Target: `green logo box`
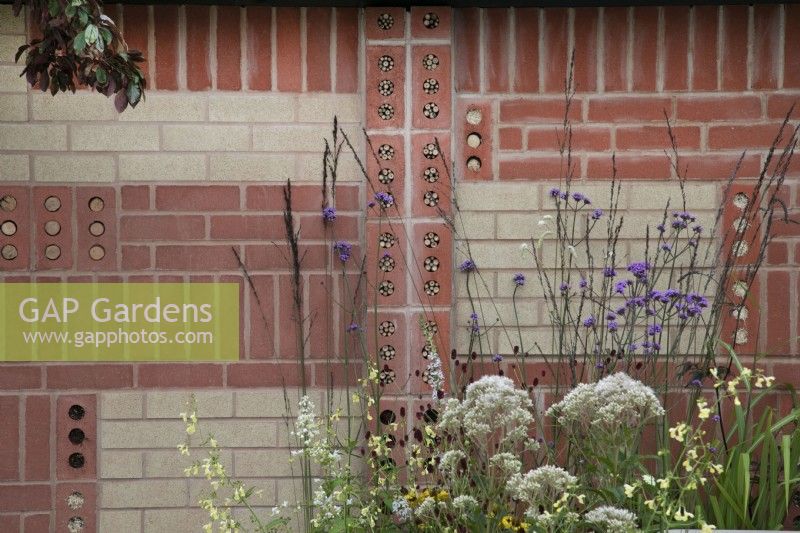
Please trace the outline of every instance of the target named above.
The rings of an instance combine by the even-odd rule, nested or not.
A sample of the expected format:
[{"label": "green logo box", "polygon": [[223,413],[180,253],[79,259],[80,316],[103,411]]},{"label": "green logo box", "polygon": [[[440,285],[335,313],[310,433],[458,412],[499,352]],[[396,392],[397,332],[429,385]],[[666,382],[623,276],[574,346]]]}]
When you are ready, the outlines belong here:
[{"label": "green logo box", "polygon": [[0,283],[0,362],[41,361],[100,361],[109,362],[132,361],[231,361],[239,359],[239,285],[235,283]]}]

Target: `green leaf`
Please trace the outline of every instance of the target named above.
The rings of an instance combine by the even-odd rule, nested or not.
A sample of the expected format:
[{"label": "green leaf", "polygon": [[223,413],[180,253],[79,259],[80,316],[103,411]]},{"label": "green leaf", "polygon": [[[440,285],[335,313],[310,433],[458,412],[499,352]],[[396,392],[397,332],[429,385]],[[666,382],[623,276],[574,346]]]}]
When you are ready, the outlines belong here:
[{"label": "green leaf", "polygon": [[86,42],[89,44],[94,44],[98,39],[99,35],[99,31],[97,27],[93,24],[88,24],[84,30]]},{"label": "green leaf", "polygon": [[113,39],[113,35],[109,29],[100,27],[99,32],[102,37],[105,44],[110,44]]},{"label": "green leaf", "polygon": [[73,43],[73,47],[76,52],[81,53],[86,47],[86,40],[84,32],[79,32],[75,37]]},{"label": "green leaf", "polygon": [[78,15],[79,21],[81,26],[85,27],[88,25],[89,19],[89,13],[84,9],[80,9],[78,13]]},{"label": "green leaf", "polygon": [[56,17],[59,15],[61,7],[58,0],[48,0],[48,11],[51,17]]},{"label": "green leaf", "polygon": [[136,84],[130,83],[127,88],[126,95],[131,107],[135,107],[138,103],[141,97],[141,88]]},{"label": "green leaf", "polygon": [[99,85],[104,86],[107,84],[108,80],[108,76],[106,72],[102,67],[98,67],[98,68],[95,73],[96,78]]}]

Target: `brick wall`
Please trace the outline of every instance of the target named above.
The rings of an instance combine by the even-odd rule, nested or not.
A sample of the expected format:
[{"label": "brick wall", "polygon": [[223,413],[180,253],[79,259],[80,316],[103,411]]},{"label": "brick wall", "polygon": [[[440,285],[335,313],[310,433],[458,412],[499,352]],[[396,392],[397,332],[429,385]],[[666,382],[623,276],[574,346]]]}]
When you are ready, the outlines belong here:
[{"label": "brick wall", "polygon": [[[397,203],[393,252],[420,264],[385,272],[376,284],[392,282],[366,327],[392,322],[394,335],[380,338],[397,355],[380,363],[394,379],[385,386],[395,413],[404,408],[411,423],[426,408],[423,342],[415,326],[420,315],[437,324],[441,347],[464,348],[467,308],[461,274],[452,272],[462,257],[438,213],[456,192],[475,259],[498,306],[485,317],[509,320],[513,272],[533,274],[518,250],[548,206],[546,195],[561,173],[555,136],[564,113],[563,85],[574,47],[576,93],[571,112],[576,183],[601,207],[607,195],[611,153],[616,153],[628,229],[621,248],[632,259],[642,251],[634,233],[677,194],[676,180],[663,152],[668,145],[663,114],[672,119],[689,177],[689,207],[709,218],[720,202],[722,183],[743,149],[748,148],[741,175],[755,177],[777,124],[800,93],[799,10],[795,5],[548,9],[371,9],[180,6],[112,6],[130,45],[145,51],[149,89],[145,103],[118,116],[105,98],[85,91],[53,98],[26,87],[12,56],[31,29],[0,5],[0,196],[13,195],[17,209],[1,213],[16,225],[16,233],[0,236],[2,280],[235,281],[242,286],[240,361],[226,364],[5,364],[0,371],[0,403],[6,460],[0,467],[0,531],[60,532],[75,513],[64,505],[66,495],[80,490],[88,531],[196,531],[203,514],[192,508],[199,485],[182,478],[174,446],[181,438],[181,422],[174,420],[190,390],[198,393],[201,416],[229,434],[227,456],[234,472],[265,488],[264,506],[290,498],[285,433],[275,409],[283,381],[292,388],[300,381],[291,315],[288,266],[270,241],[281,242],[282,185],[288,177],[295,182],[295,210],[303,231],[305,315],[320,316],[309,328],[307,381],[316,388],[329,382],[323,356],[338,352],[347,322],[323,303],[343,287],[326,275],[331,260],[320,212],[321,147],[335,113],[354,139],[363,124],[374,136],[374,146],[391,145],[394,159],[375,159],[357,144],[373,183],[362,183],[352,157],[340,162],[335,235],[356,242],[372,262],[381,258],[378,236],[387,230],[366,209],[375,189],[391,191]],[[759,334],[755,346],[770,353],[766,368],[798,386],[800,373],[791,358],[798,353],[800,280],[796,266],[800,256],[797,226],[779,225],[746,327]],[[532,280],[521,293],[525,341],[548,340],[547,321]],[[793,216],[800,209],[799,166],[795,161],[785,201]],[[264,309],[246,287],[231,248],[236,249],[253,275]],[[435,138],[453,164],[448,168],[425,156]],[[89,438],[76,445],[67,441],[67,433],[79,425]],[[83,453],[84,467],[68,467],[73,453]],[[69,417],[73,404],[87,410],[79,421]],[[500,352],[509,349],[500,335],[491,339]],[[382,169],[391,171],[395,181],[377,179]],[[447,170],[454,171],[455,191],[446,183]],[[58,197],[59,209],[44,206],[50,197]],[[389,55],[392,69],[377,62]],[[100,221],[102,233],[87,230]]]}]

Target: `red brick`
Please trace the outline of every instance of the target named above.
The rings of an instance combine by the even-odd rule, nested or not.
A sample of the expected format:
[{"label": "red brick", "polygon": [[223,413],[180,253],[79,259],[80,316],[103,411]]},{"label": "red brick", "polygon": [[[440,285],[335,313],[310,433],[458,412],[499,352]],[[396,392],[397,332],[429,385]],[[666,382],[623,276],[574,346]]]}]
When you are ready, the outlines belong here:
[{"label": "red brick", "polygon": [[[754,26],[753,45],[753,68],[751,85],[753,89],[768,89],[777,88],[780,67],[780,44],[781,36],[780,17],[781,5],[755,5],[753,9]],[[787,26],[787,33],[794,33],[797,29]]]},{"label": "red brick", "polygon": [[[571,143],[572,151],[605,151],[610,149],[611,131],[608,127],[581,127],[573,129]],[[543,127],[529,128],[527,136],[527,149],[532,150],[546,150],[556,152],[559,148],[560,139],[564,136],[562,129],[556,125],[552,127]]]},{"label": "red brick", "polygon": [[51,530],[50,529],[51,516],[48,512],[47,514],[38,514],[25,516],[24,521],[24,531],[27,533],[31,532],[36,533],[40,532],[45,533]]},{"label": "red brick", "polygon": [[668,117],[672,117],[672,103],[670,97],[650,96],[619,96],[617,97],[593,97],[588,100],[588,117],[590,121],[628,122],[637,121],[658,121],[665,122],[665,109]]},{"label": "red brick", "polygon": [[130,215],[120,217],[120,241],[151,241],[190,240],[203,239],[205,235],[205,217],[198,215]]},{"label": "red brick", "polygon": [[509,10],[504,8],[490,8],[484,10],[484,18],[483,23],[485,55],[484,62],[484,71],[485,89],[489,92],[508,92],[509,86],[508,58],[510,51]]},{"label": "red brick", "polygon": [[[343,239],[358,240],[359,218],[354,216],[346,216],[339,214],[336,219],[332,224],[324,224],[322,216],[318,214],[299,216],[300,238],[305,239],[318,240],[335,236],[338,239]],[[282,230],[282,224],[278,227]]]},{"label": "red brick", "polygon": [[11,533],[15,533],[20,531],[21,522],[20,521],[20,515],[16,514],[0,514],[0,531]]},{"label": "red brick", "polygon": [[282,216],[278,215],[217,215],[211,217],[211,238],[229,240],[270,240],[282,238],[285,234]]},{"label": "red brick", "polygon": [[41,366],[37,365],[23,365],[4,363],[0,377],[0,390],[12,390],[35,389],[41,388],[42,384],[42,375]]},{"label": "red brick", "polygon": [[789,249],[788,243],[784,241],[771,241],[767,248],[767,264],[780,266],[788,264],[789,259],[788,251]]},{"label": "red brick", "polygon": [[[664,154],[640,155],[616,154],[616,178],[621,179],[668,179],[672,173],[669,161]],[[591,179],[609,179],[612,174],[612,167],[611,156],[589,156],[586,176]]]},{"label": "red brick", "polygon": [[766,148],[774,141],[781,124],[775,124],[770,124],[726,126],[717,126],[709,127],[708,134],[708,149],[733,148],[751,149],[756,148]]},{"label": "red brick", "polygon": [[223,385],[223,365],[206,363],[188,363],[184,364],[174,363],[157,363],[155,364],[141,364],[138,368],[138,386],[147,388],[170,387],[218,387]]},{"label": "red brick", "polygon": [[506,127],[508,128],[500,128],[499,130],[500,150],[522,150],[522,130],[519,128]]},{"label": "red brick", "polygon": [[539,20],[540,10],[536,8],[518,8],[515,12],[516,17],[515,38],[515,79],[514,88],[515,92],[526,92],[530,93],[539,91]]},{"label": "red brick", "polygon": [[[277,244],[253,245],[245,245],[245,264],[249,270],[260,270],[285,269],[289,267],[289,256],[288,245],[282,243]],[[303,265],[308,268],[323,269],[325,264],[325,259],[329,251],[325,245],[316,245],[300,244],[299,251],[303,259]],[[354,245],[354,257],[360,257],[355,253],[356,248]]]},{"label": "red brick", "polygon": [[456,91],[462,93],[472,93],[480,91],[480,39],[476,39],[476,29],[480,27],[480,10],[476,8],[455,9],[454,18],[454,43],[455,59],[454,66],[456,85]]},{"label": "red brick", "polygon": [[49,484],[39,484],[13,485],[8,484],[4,485],[0,485],[0,512],[19,511],[27,512],[40,511],[49,511],[51,507],[51,489]]},{"label": "red brick", "polygon": [[[796,53],[800,48],[800,32],[796,31],[784,31],[784,57],[783,72],[784,76],[783,85],[784,88],[796,88],[800,87],[800,55]],[[800,27],[800,5],[796,4],[785,4],[785,28],[796,28]]]},{"label": "red brick", "polygon": [[[772,226],[771,231],[775,236],[785,237],[787,236],[796,237],[800,236],[800,223],[785,221],[784,222],[783,215],[779,208],[779,214]],[[797,213],[789,210],[789,220],[798,220]]]},{"label": "red brick", "polygon": [[308,279],[308,354],[313,357],[329,357],[335,355],[334,326],[334,302],[339,302],[343,305],[349,306],[350,302],[345,301],[335,298],[333,281],[331,275],[310,275]]},{"label": "red brick", "polygon": [[717,86],[717,43],[718,21],[718,6],[695,6],[692,8],[694,27],[693,68],[692,89],[697,90],[715,90]]},{"label": "red brick", "polygon": [[656,90],[658,33],[659,9],[655,7],[634,7],[633,12],[634,33],[633,38],[633,75],[632,86],[634,91],[646,91],[651,92]]},{"label": "red brick", "polygon": [[280,7],[276,9],[277,24],[276,33],[276,60],[278,64],[277,73],[277,87],[279,91],[298,92],[302,89],[301,67],[302,63],[300,37],[300,8]]},{"label": "red brick", "polygon": [[185,7],[186,13],[186,53],[185,57],[187,82],[187,89],[195,91],[211,89],[210,55],[210,11],[208,6],[189,5]]},{"label": "red brick", "polygon": [[683,90],[688,88],[688,48],[689,8],[684,6],[669,6],[663,8],[664,18],[664,44],[662,49],[664,66],[664,90]]},{"label": "red brick", "polygon": [[274,336],[276,336],[274,314],[274,303],[275,299],[274,278],[270,276],[251,276],[253,287],[248,284],[245,288],[249,302],[249,347],[248,358],[266,358],[275,356]]},{"label": "red brick", "polygon": [[307,91],[318,91],[331,92],[330,50],[331,44],[331,8],[325,7],[309,7],[306,11],[306,60],[307,66],[306,71]]},{"label": "red brick", "polygon": [[154,5],[154,29],[156,70],[155,75],[155,88],[163,90],[174,90],[178,88],[178,5]]},{"label": "red brick", "polygon": [[544,66],[544,92],[553,92],[564,93],[568,71],[568,61],[569,17],[568,10],[563,8],[551,8],[542,11],[544,22],[543,41],[544,55],[547,59]]},{"label": "red brick", "polygon": [[217,6],[217,39],[216,48],[217,70],[217,88],[221,90],[241,90],[241,44],[240,25],[243,8],[236,6]]},{"label": "red brick", "polygon": [[785,118],[790,109],[794,106],[792,117],[796,118],[800,116],[800,94],[773,94],[768,95],[767,104],[767,116],[770,118],[776,118],[781,119]]},{"label": "red brick", "polygon": [[[227,370],[227,387],[269,387],[298,386],[302,383],[299,362],[284,363],[239,362],[229,364]],[[311,384],[311,377],[310,364],[305,368],[306,384]]]},{"label": "red brick", "polygon": [[604,62],[605,71],[604,75],[606,91],[623,91],[627,89],[628,15],[628,8],[618,7],[606,7],[603,15],[604,29]]},{"label": "red brick", "polygon": [[[246,193],[246,209],[270,211],[283,211],[285,206],[283,186],[275,185],[247,186]],[[292,203],[293,211],[297,212],[308,211],[321,213],[322,197],[319,186],[303,185],[292,185]],[[352,187],[348,188],[339,185],[336,190],[337,206],[338,210],[354,209],[360,205],[353,202],[356,196]]]},{"label": "red brick", "polygon": [[722,28],[724,44],[722,48],[722,72],[721,89],[726,90],[732,90],[741,91],[747,88],[747,43],[749,6],[723,6],[723,24]]},{"label": "red brick", "polygon": [[149,202],[150,188],[149,186],[131,186],[121,186],[121,203],[122,209],[131,210],[146,210],[150,208]]},{"label": "red brick", "polygon": [[[20,443],[19,425],[20,413],[20,396],[0,396],[0,413],[2,413],[2,417],[0,417],[0,433],[3,437],[3,461],[0,461],[0,480],[10,480],[15,481],[20,479],[19,463]],[[7,510],[18,510],[16,509],[5,509],[1,497],[0,500],[0,511]]]},{"label": "red brick", "polygon": [[[616,149],[621,150],[646,149],[656,149],[665,150],[670,148],[670,141],[666,125],[662,126],[634,126],[630,127],[618,126],[616,130]],[[679,127],[671,128],[676,138],[679,149],[700,149],[700,128],[692,126]]]},{"label": "red brick", "polygon": [[[704,180],[712,179],[726,179],[730,177],[734,170],[741,154],[737,153],[730,154],[705,154],[691,155],[681,154],[680,159],[681,171],[687,169],[686,178]],[[742,177],[754,177],[758,175],[760,170],[760,157],[756,154],[746,154],[743,160],[737,176]]]},{"label": "red brick", "polygon": [[34,480],[39,481],[50,479],[50,450],[51,446],[50,437],[51,404],[49,395],[38,395],[36,396],[27,396],[25,400],[25,474],[24,479],[28,481]]},{"label": "red brick", "polygon": [[[790,286],[790,272],[780,271],[767,272],[767,287],[766,291],[767,297],[766,308],[768,312],[764,314],[766,325],[766,352],[772,355],[784,355],[790,353],[791,337],[789,318],[792,312],[790,301],[791,290],[787,290]],[[785,317],[780,320],[776,317]]]},{"label": "red brick", "polygon": [[[317,387],[343,387],[347,385],[352,386],[357,385],[359,380],[364,372],[362,364],[358,362],[350,363],[348,372],[345,372],[346,366],[343,362],[327,363],[314,363],[315,373],[315,380],[314,385]],[[397,377],[402,380],[402,375]]]},{"label": "red brick", "polygon": [[595,91],[597,87],[597,74],[598,68],[597,55],[599,32],[599,10],[595,7],[588,8],[575,8],[574,25],[574,52],[575,56],[574,73],[575,90],[579,92],[588,92]]},{"label": "red brick", "polygon": [[213,271],[222,270],[237,270],[239,266],[231,246],[223,245],[165,245],[156,247],[156,269],[163,270],[179,270],[198,271],[209,270]]},{"label": "red brick", "polygon": [[46,367],[46,381],[48,389],[109,389],[133,387],[133,367],[129,364],[95,364],[73,363],[71,364],[62,364],[50,365]]},{"label": "red brick", "polygon": [[[295,311],[294,290],[294,282],[291,276],[285,275],[278,277],[279,322],[276,326],[276,333],[278,337],[278,357],[283,358],[293,358],[299,356],[298,331],[300,325],[299,321],[305,320],[306,316],[305,307],[300,310],[300,318]],[[301,299],[303,292],[303,280],[301,280]]]},{"label": "red brick", "polygon": [[[123,13],[123,31],[126,42],[130,49],[142,52],[143,56],[147,59],[148,53],[149,30],[148,19],[148,7],[144,5],[122,5]],[[148,71],[149,62],[146,60],[138,65],[149,82]]]},{"label": "red brick", "polygon": [[[554,122],[558,123],[563,122],[565,113],[565,98],[550,98],[522,99],[509,100],[500,102],[500,122],[505,123]],[[570,120],[575,121],[581,121],[581,100],[577,98],[571,103],[570,112]]]},{"label": "red brick", "polygon": [[271,7],[261,6],[247,6],[246,11],[247,66],[248,84],[249,89],[265,91],[271,89]]},{"label": "red brick", "polygon": [[557,179],[565,175],[564,163],[559,155],[551,156],[525,157],[525,159],[505,160],[500,161],[499,175],[502,180],[511,180]]},{"label": "red brick", "polygon": [[336,33],[337,37],[336,72],[336,93],[354,93],[358,91],[359,85],[358,67],[359,49],[359,10],[355,8],[336,8]]},{"label": "red brick", "polygon": [[125,271],[130,271],[145,270],[151,268],[150,255],[150,246],[140,246],[122,245],[121,250],[122,255],[121,262],[121,268]]},{"label": "red brick", "polygon": [[681,120],[706,121],[756,119],[761,117],[761,102],[758,96],[741,95],[729,96],[716,95],[714,96],[677,96],[676,119]]},{"label": "red brick", "polygon": [[239,199],[239,188],[235,186],[177,186],[163,185],[156,188],[156,209],[161,210],[192,211],[209,211],[238,210],[240,206]]}]

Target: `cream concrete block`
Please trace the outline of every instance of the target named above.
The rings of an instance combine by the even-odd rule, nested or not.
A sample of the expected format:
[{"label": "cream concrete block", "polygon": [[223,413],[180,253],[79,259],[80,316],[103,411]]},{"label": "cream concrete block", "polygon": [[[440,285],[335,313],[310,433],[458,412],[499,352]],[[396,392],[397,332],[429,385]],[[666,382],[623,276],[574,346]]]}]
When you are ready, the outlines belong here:
[{"label": "cream concrete block", "polygon": [[461,214],[454,217],[458,235],[460,238],[473,239],[493,239],[495,236],[495,213],[471,212],[462,211]]},{"label": "cream concrete block", "polygon": [[[189,467],[192,463],[205,455],[205,451],[199,448],[192,450],[192,457],[181,456],[177,449],[158,451],[150,451],[144,452],[144,478],[185,478],[185,468]],[[233,471],[233,451],[224,449],[220,451],[220,462],[225,466],[229,473]]]},{"label": "cream concrete block", "polygon": [[[548,327],[540,327],[536,328],[522,327],[520,330],[522,337],[522,350],[532,354],[540,353],[537,345],[546,352],[551,351],[552,341],[552,330]],[[504,331],[499,329],[493,332],[494,337],[492,345],[498,353],[505,354],[513,354],[513,347],[520,345],[519,334],[516,328],[508,328]]]},{"label": "cream concrete block", "polygon": [[27,94],[4,94],[0,96],[0,121],[5,122],[14,122],[27,121],[28,117],[27,98]]},{"label": "cream concrete block", "polygon": [[54,151],[62,151],[67,149],[67,133],[66,126],[58,125],[9,124],[4,124],[0,129],[0,150],[31,150]]},{"label": "cream concrete block", "polygon": [[514,210],[529,211],[539,209],[539,188],[537,184],[526,182],[513,183],[493,182],[491,183],[457,183],[456,188],[456,197],[460,209],[464,211],[501,211]]},{"label": "cream concrete block", "polygon": [[312,123],[331,124],[335,115],[340,123],[357,122],[361,121],[361,96],[357,94],[323,94],[306,93],[298,95],[298,121]]},{"label": "cream concrete block", "polygon": [[[496,293],[496,285],[497,273],[490,270],[482,270],[479,277],[470,278],[469,291],[473,297],[487,297]],[[461,298],[468,298],[467,283],[458,281],[454,285],[456,297]],[[459,261],[464,260],[459,257]],[[477,278],[477,284],[475,281]]]},{"label": "cream concrete block", "polygon": [[[99,496],[101,508],[109,509],[142,508],[184,507],[189,504],[189,496],[188,485],[185,479],[179,480],[157,480],[103,481]],[[169,528],[162,531],[170,531]]]},{"label": "cream concrete block", "polygon": [[[678,182],[664,183],[645,182],[638,184],[629,183],[629,210],[652,210],[663,211],[668,199],[670,202],[670,210],[682,210],[683,202]],[[708,183],[686,183],[685,188],[686,205],[689,210],[705,209],[709,210],[716,209],[719,205],[724,184]]]},{"label": "cream concrete block", "polygon": [[143,461],[142,452],[138,451],[128,451],[102,450],[100,454],[100,478],[104,479],[123,478],[141,478],[143,473]]},{"label": "cream concrete block", "polygon": [[324,140],[330,133],[330,128],[325,126],[267,125],[258,125],[253,127],[253,151],[307,152],[322,152],[324,148]]},{"label": "cream concrete block", "polygon": [[31,94],[32,119],[39,121],[115,121],[118,115],[115,109],[112,100],[99,93],[86,91],[79,91],[75,93],[59,93],[53,96],[48,93],[35,92]]},{"label": "cream concrete block", "polygon": [[533,264],[533,260],[529,255],[523,256],[520,250],[520,245],[525,241],[521,238],[519,241],[509,242],[496,241],[492,242],[483,241],[470,244],[473,258],[479,269],[510,269],[529,268]]},{"label": "cream concrete block", "polygon": [[[148,509],[144,510],[144,518],[143,529],[144,533],[198,533],[209,520],[207,512],[198,508],[192,508],[188,509]],[[196,507],[194,500],[191,504]],[[250,522],[244,522],[246,525]]]},{"label": "cream concrete block", "polygon": [[[571,183],[569,187],[570,194],[577,192],[581,193],[591,200],[591,208],[599,207],[605,211],[611,206],[611,181],[603,181],[598,183],[576,182]],[[566,185],[563,181],[555,180],[547,180],[539,182],[541,186],[542,202],[542,207],[546,210],[554,210],[556,203],[554,199],[550,197],[549,193],[551,189],[558,188],[562,190],[566,190]],[[614,189],[614,197],[619,209],[623,211],[627,208],[628,192],[631,188],[631,183],[627,181],[622,182],[617,182]],[[619,190],[617,193],[617,186],[619,186]]]},{"label": "cream concrete block", "polygon": [[98,531],[103,532],[137,532],[141,531],[142,523],[142,511],[138,510],[106,510],[104,509],[99,511],[99,520],[98,518],[99,527]]},{"label": "cream concrete block", "polygon": [[25,12],[20,13],[19,17],[14,17],[11,5],[0,5],[0,34],[25,34]]},{"label": "cream concrete block", "polygon": [[134,108],[129,107],[119,115],[119,121],[138,122],[198,122],[205,121],[208,114],[208,97],[203,94],[148,91],[144,100]]},{"label": "cream concrete block", "polygon": [[209,121],[214,122],[290,122],[294,121],[296,104],[294,95],[268,94],[224,93],[212,93],[209,97]]},{"label": "cream concrete block", "polygon": [[289,449],[264,449],[262,450],[237,450],[233,451],[235,468],[233,473],[237,477],[287,477],[293,475],[298,475],[301,471],[299,461],[295,459],[293,464]]},{"label": "cream concrete block", "polygon": [[163,154],[135,155],[120,154],[119,159],[119,180],[124,181],[201,181],[206,179],[206,156],[201,154]]},{"label": "cream concrete block", "polygon": [[0,92],[27,92],[28,88],[27,82],[25,77],[19,77],[24,67],[17,65],[4,65],[0,67]]},{"label": "cream concrete block", "polygon": [[545,229],[537,224],[544,214],[540,212],[508,213],[501,212],[497,214],[497,239],[528,241],[532,239],[537,239],[544,233]]},{"label": "cream concrete block", "polygon": [[6,155],[0,154],[0,181],[28,181],[30,178],[29,161],[29,157],[25,155]]},{"label": "cream concrete block", "polygon": [[[252,496],[252,505],[257,511],[262,510],[267,511],[260,516],[268,515],[275,503],[274,479],[254,477],[246,477],[242,478],[236,478],[240,481],[247,487],[252,487],[259,491],[263,491],[260,494]],[[209,481],[201,477],[188,479],[189,491],[189,498],[193,505],[209,491]]]},{"label": "cream concrete block", "polygon": [[[173,421],[163,420],[133,421],[110,421],[104,423],[100,439],[101,446],[108,449],[165,448],[172,449],[185,438],[185,427],[181,419]],[[200,427],[203,434],[214,434],[222,447],[255,447],[274,446],[278,440],[276,436],[278,421],[260,420],[238,420],[200,419]]]},{"label": "cream concrete block", "polygon": [[56,181],[73,182],[109,182],[114,181],[116,174],[116,163],[113,156],[81,155],[56,155],[52,156],[34,156],[34,177],[35,181],[52,182]]},{"label": "cream concrete block", "polygon": [[216,125],[163,125],[162,129],[163,133],[163,149],[175,151],[250,151],[251,137],[250,126]]},{"label": "cream concrete block", "polygon": [[124,124],[102,125],[95,125],[73,124],[71,128],[71,146],[74,151],[154,151],[159,150],[159,134],[158,127],[154,125]]},{"label": "cream concrete block", "polygon": [[[524,301],[533,298],[541,298],[543,295],[543,290],[532,258],[530,258],[528,264],[523,268],[513,271],[505,271],[498,273],[497,289],[495,295],[500,298],[510,298],[516,294],[517,301]],[[518,272],[525,276],[526,280],[525,284],[515,289],[515,284],[512,277]]]},{"label": "cream concrete block", "polygon": [[210,154],[210,181],[260,181],[283,182],[289,179],[295,180],[295,158],[291,156],[272,154],[238,153],[234,154]]},{"label": "cream concrete block", "polygon": [[104,392],[100,394],[100,413],[101,419],[141,419],[143,416],[143,394],[139,392]]},{"label": "cream concrete block", "polygon": [[[321,181],[322,177],[322,150],[314,154],[305,154],[297,156],[297,181]],[[364,182],[365,180],[352,154],[343,151],[340,157],[337,172],[337,182]]]},{"label": "cream concrete block", "polygon": [[[186,402],[190,400],[191,391],[160,391],[158,392],[148,392],[145,397],[146,415],[147,419],[162,418],[176,419],[180,417],[180,413],[187,410]],[[199,418],[210,418],[231,417],[233,413],[233,393],[228,391],[195,391],[194,395],[197,403],[197,413]]]},{"label": "cream concrete block", "polygon": [[[0,35],[0,62],[12,63],[19,47],[25,43],[25,37],[20,35]],[[20,57],[20,61],[24,67],[24,55]]]},{"label": "cream concrete block", "polygon": [[[282,418],[287,415],[286,398],[288,398],[289,408],[292,417],[296,414],[300,393],[299,389],[287,389],[285,398],[283,388],[266,388],[255,391],[237,391],[235,398],[235,417],[240,418]],[[308,395],[315,405],[317,414],[321,412],[323,405],[326,401],[325,391],[313,389],[308,389]]]}]

